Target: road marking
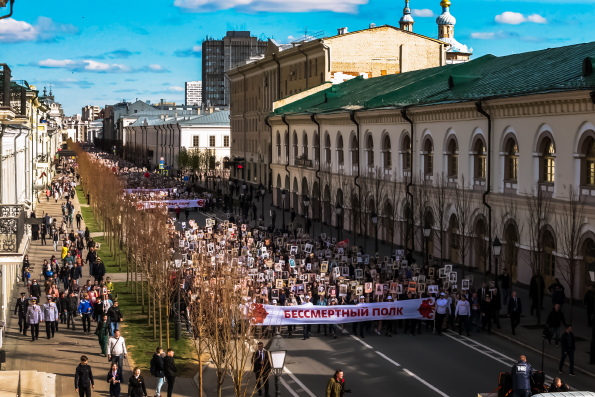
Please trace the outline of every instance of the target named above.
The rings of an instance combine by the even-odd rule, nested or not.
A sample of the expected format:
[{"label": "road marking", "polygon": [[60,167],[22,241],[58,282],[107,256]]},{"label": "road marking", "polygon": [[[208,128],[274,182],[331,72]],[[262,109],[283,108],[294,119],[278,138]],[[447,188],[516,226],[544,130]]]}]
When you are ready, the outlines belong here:
[{"label": "road marking", "polygon": [[282,385],[284,385],[287,389],[292,395],[294,397],[299,397],[299,396],[286,382],[282,377],[280,377],[280,381]]},{"label": "road marking", "polygon": [[[473,349],[486,356],[491,358],[501,363],[509,366],[513,365],[518,361],[515,359],[510,357],[487,346],[468,337],[460,335],[463,340],[455,337],[457,336],[449,335],[455,332],[448,330],[444,334],[448,337]],[[547,381],[552,381],[553,377],[546,375],[545,377]],[[484,349],[490,352],[490,353],[481,350],[476,346],[480,346]],[[494,355],[500,356],[502,358],[494,357]],[[507,360],[508,362],[503,361]]]},{"label": "road marking", "polygon": [[300,387],[311,397],[316,397],[297,377],[291,373],[287,367],[285,365],[284,370]]},{"label": "road marking", "polygon": [[356,336],[354,335],[349,335],[353,338],[365,346],[370,349],[373,349],[373,347],[366,343],[362,340]]},{"label": "road marking", "polygon": [[444,397],[450,397],[432,385],[422,379],[410,371],[404,368],[403,371],[415,378],[422,383],[439,394]]},{"label": "road marking", "polygon": [[396,366],[400,366],[400,364],[399,364],[382,353],[378,351],[375,352],[382,357]]}]

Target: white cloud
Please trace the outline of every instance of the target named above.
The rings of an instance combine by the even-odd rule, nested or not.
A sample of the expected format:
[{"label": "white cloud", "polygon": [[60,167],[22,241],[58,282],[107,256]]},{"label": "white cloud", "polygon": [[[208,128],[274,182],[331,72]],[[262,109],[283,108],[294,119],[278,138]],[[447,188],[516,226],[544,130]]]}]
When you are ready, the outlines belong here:
[{"label": "white cloud", "polygon": [[234,9],[240,12],[298,12],[321,11],[330,11],[340,13],[357,13],[359,5],[367,4],[369,0],[309,0],[297,1],[275,0],[174,0],[174,6],[178,7],[187,12],[210,12],[218,10]]},{"label": "white cloud", "polygon": [[184,88],[179,86],[172,86],[168,88],[169,91],[174,92],[180,92],[184,91]]},{"label": "white cloud", "polygon": [[0,43],[10,43],[32,41],[53,41],[57,39],[62,35],[66,35],[77,34],[79,30],[74,25],[57,23],[50,18],[42,17],[38,17],[37,24],[33,25],[27,22],[17,20],[10,18],[0,20]]},{"label": "white cloud", "polygon": [[202,51],[202,46],[198,45],[196,45],[189,49],[179,50],[174,51],[174,56],[179,57],[201,57]]},{"label": "white cloud", "polygon": [[433,17],[435,16],[434,12],[430,9],[412,9],[412,15],[416,17]]},{"label": "white cloud", "polygon": [[530,22],[541,24],[545,24],[547,23],[547,19],[537,14],[532,14],[527,17],[527,20]]},{"label": "white cloud", "polygon": [[76,72],[109,73],[129,73],[142,72],[165,73],[170,72],[160,65],[155,64],[135,69],[129,66],[120,64],[114,64],[99,62],[92,60],[77,60],[65,59],[63,60],[48,59],[28,64],[31,66],[38,66],[44,68],[58,68],[67,69]]},{"label": "white cloud", "polygon": [[547,23],[547,19],[537,14],[533,14],[526,17],[523,14],[515,12],[507,11],[501,14],[496,16],[495,19],[496,23],[505,24],[517,25],[526,22],[531,22],[536,23],[543,24]]}]

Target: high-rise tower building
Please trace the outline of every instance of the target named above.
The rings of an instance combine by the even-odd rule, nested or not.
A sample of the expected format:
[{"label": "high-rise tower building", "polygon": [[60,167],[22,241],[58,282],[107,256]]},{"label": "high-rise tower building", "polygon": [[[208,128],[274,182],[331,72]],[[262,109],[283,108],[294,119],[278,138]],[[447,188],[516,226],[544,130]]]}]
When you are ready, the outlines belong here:
[{"label": "high-rise tower building", "polygon": [[236,67],[262,58],[266,49],[267,42],[259,40],[257,37],[251,36],[249,31],[228,31],[225,37],[220,40],[209,38],[202,42],[202,102],[208,105],[219,106],[228,106],[230,102],[229,82],[225,77],[226,72]]}]

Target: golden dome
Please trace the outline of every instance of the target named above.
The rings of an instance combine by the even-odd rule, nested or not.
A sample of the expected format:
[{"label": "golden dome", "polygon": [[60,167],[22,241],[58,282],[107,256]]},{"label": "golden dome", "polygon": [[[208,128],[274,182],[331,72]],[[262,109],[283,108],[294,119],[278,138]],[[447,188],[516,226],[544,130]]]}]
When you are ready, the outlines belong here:
[{"label": "golden dome", "polygon": [[450,0],[442,0],[440,4],[441,4],[442,7],[450,7],[451,3]]}]

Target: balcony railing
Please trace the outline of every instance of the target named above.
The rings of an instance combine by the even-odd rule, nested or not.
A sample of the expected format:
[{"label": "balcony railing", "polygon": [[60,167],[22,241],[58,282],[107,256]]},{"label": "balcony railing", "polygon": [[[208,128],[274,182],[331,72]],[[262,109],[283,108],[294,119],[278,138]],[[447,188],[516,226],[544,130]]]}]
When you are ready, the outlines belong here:
[{"label": "balcony railing", "polygon": [[312,160],[307,159],[303,158],[296,158],[295,161],[295,166],[311,168],[312,166]]},{"label": "balcony railing", "polygon": [[18,253],[20,244],[24,234],[25,228],[25,213],[23,205],[0,205],[0,253]]}]

